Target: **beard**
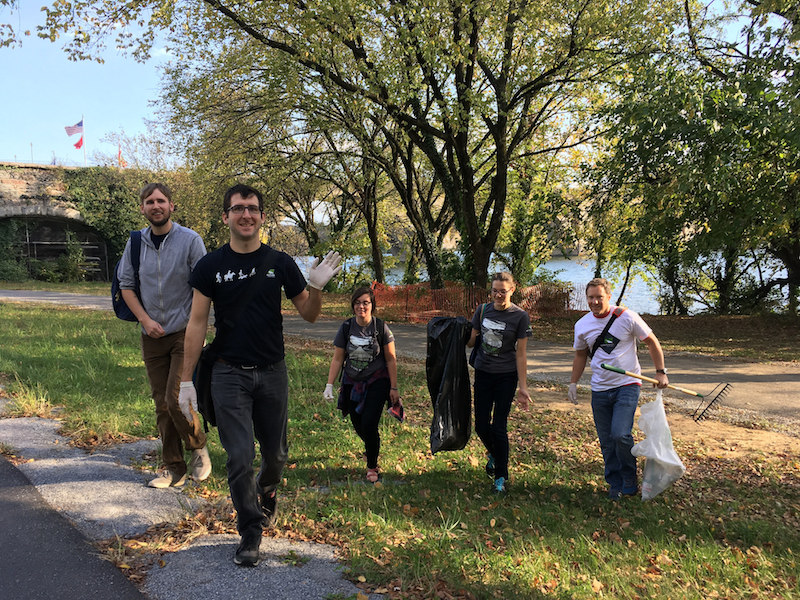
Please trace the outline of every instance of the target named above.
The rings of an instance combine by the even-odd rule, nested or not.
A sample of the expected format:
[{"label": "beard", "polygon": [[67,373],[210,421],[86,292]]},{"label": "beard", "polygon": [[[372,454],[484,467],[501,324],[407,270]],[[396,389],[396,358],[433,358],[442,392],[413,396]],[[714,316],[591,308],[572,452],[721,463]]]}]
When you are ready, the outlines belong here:
[{"label": "beard", "polygon": [[163,213],[162,215],[156,216],[147,215],[146,217],[149,222],[154,226],[159,227],[165,225],[170,219],[172,213]]}]

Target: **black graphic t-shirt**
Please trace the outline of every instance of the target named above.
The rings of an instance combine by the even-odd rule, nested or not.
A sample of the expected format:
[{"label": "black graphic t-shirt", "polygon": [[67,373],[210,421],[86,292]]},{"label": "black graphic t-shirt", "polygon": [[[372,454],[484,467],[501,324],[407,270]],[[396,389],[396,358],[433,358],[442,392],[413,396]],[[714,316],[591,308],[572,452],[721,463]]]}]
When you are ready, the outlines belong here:
[{"label": "black graphic t-shirt", "polygon": [[[306,281],[293,259],[286,253],[278,252],[272,268],[258,281],[251,281],[268,250],[268,246],[262,244],[258,251],[246,254],[237,253],[227,244],[203,257],[195,267],[190,278],[190,285],[213,301],[217,335],[227,318],[235,322],[235,329],[225,333],[224,347],[218,353],[225,360],[234,364],[249,365],[265,365],[277,362],[284,358],[281,306],[281,287],[289,300],[295,297],[305,289]],[[231,313],[247,286],[251,284],[258,286],[248,305],[241,310],[241,315]]]},{"label": "black graphic t-shirt", "polygon": [[[351,318],[341,325],[334,339],[334,346],[345,349],[346,357],[344,368],[352,379],[359,381],[378,371],[386,365],[385,358],[376,330],[376,319],[372,318],[369,324],[362,326],[358,324],[355,318]],[[393,335],[387,324],[383,321],[383,343],[388,344],[395,341]],[[347,339],[344,338],[348,329]]]}]

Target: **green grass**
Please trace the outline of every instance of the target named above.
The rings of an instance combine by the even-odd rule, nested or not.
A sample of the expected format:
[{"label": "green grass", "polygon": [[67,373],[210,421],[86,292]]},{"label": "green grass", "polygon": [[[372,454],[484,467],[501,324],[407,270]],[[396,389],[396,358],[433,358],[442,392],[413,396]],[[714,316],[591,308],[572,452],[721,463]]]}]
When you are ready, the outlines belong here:
[{"label": "green grass", "polygon": [[50,291],[94,295],[110,295],[110,282],[92,281],[68,283],[39,281],[35,280],[29,280],[22,282],[16,282],[0,281],[0,289]]},{"label": "green grass", "polygon": [[[513,411],[510,422],[512,452],[511,483],[507,497],[490,495],[482,447],[474,437],[463,451],[429,454],[430,404],[421,363],[401,361],[399,379],[408,418],[403,425],[388,417],[381,420],[383,482],[374,486],[364,483],[363,446],[349,423],[322,396],[331,354],[328,345],[309,342],[291,348],[287,360],[290,373],[290,458],[280,490],[277,534],[334,543],[342,548],[352,580],[366,580],[373,590],[399,588],[402,597],[436,597],[439,592],[478,598],[642,598],[800,598],[798,585],[800,536],[800,455],[759,456],[733,461],[708,452],[703,445],[675,440],[676,449],[687,467],[687,474],[666,492],[647,504],[632,498],[613,504],[605,498],[601,458],[590,416],[535,407],[530,414]],[[0,370],[13,401],[24,396],[35,408],[42,399],[50,409],[60,407],[65,431],[86,442],[156,435],[152,404],[140,356],[138,328],[101,311],[0,304]],[[209,438],[214,471],[207,487],[225,493],[224,456],[215,430]]]}]

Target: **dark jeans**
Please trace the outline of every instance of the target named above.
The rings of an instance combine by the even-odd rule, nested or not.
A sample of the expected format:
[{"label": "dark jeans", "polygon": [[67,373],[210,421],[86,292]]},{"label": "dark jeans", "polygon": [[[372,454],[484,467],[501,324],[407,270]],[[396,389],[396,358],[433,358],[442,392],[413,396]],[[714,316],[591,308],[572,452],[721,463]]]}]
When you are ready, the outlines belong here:
[{"label": "dark jeans", "polygon": [[518,377],[516,371],[496,374],[476,369],[474,386],[475,430],[487,450],[495,460],[495,478],[509,478],[508,469],[509,445],[507,427],[507,421],[518,383]]},{"label": "dark jeans", "polygon": [[[257,369],[243,369],[219,362],[214,365],[211,388],[220,440],[228,456],[226,465],[231,496],[237,515],[237,525],[240,536],[249,530],[261,531],[263,514],[260,506],[259,495],[268,495],[277,488],[288,456],[287,428],[288,410],[288,377],[285,361]],[[258,477],[254,476],[253,462],[255,458],[254,433],[260,447],[261,463]]]},{"label": "dark jeans", "polygon": [[[361,414],[356,413],[354,409],[350,410],[350,418],[356,432],[364,443],[367,462],[367,468],[377,468],[380,449],[379,423],[385,406],[389,397],[390,385],[390,380],[383,378],[375,381],[368,386],[363,409]],[[349,398],[350,390],[346,388],[345,392]]]},{"label": "dark jeans", "polygon": [[184,330],[158,338],[152,338],[142,333],[141,342],[142,354],[155,405],[157,426],[162,444],[162,460],[166,467],[176,476],[180,477],[186,473],[187,467],[183,454],[184,446],[187,450],[202,449],[206,443],[206,437],[198,417],[194,415],[193,423],[189,423],[181,411],[177,403],[184,352]]},{"label": "dark jeans", "polygon": [[637,408],[640,391],[640,385],[627,385],[603,391],[592,391],[592,411],[605,465],[605,478],[611,490],[635,490],[637,483],[637,469],[636,458],[630,453],[634,443],[632,431],[635,412]]}]

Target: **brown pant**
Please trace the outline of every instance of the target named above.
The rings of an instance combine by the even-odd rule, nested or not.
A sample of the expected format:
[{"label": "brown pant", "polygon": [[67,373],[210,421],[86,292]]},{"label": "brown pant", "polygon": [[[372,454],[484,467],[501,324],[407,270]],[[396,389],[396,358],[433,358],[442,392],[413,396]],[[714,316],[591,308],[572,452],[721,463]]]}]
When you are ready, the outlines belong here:
[{"label": "brown pant", "polygon": [[188,450],[204,448],[206,441],[206,437],[197,414],[193,414],[193,422],[189,423],[179,408],[178,398],[184,353],[184,341],[185,329],[159,338],[152,338],[142,333],[142,355],[150,384],[155,405],[157,426],[162,443],[162,459],[165,466],[177,477],[184,475],[188,469],[183,454],[183,446]]}]

